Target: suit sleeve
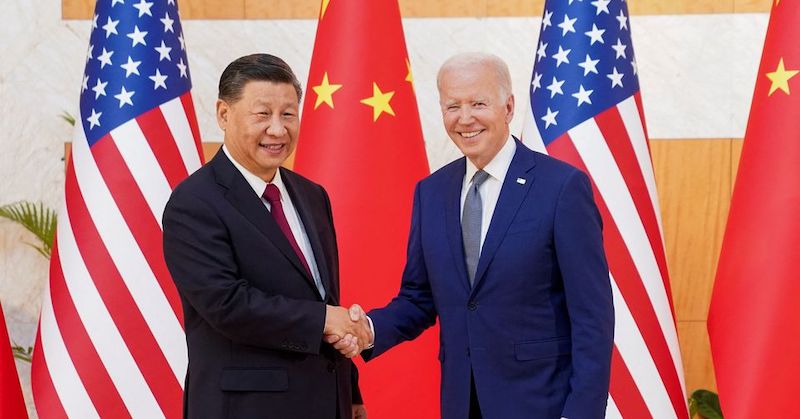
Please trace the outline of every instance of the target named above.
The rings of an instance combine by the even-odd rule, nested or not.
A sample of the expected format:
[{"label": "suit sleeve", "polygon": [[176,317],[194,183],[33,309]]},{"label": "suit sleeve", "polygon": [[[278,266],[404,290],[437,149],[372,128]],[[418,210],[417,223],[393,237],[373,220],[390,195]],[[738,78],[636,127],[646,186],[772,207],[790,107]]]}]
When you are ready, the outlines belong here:
[{"label": "suit sleeve", "polygon": [[407,258],[398,295],[385,307],[368,312],[375,330],[375,339],[373,349],[363,352],[362,357],[368,361],[400,343],[409,340],[413,340],[425,330],[435,324],[436,318],[436,312],[431,288],[428,279],[426,266],[422,247],[420,185],[418,183],[415,191],[410,232],[408,241]]},{"label": "suit sleeve", "polygon": [[[239,277],[236,258],[225,224],[208,204],[190,193],[177,189],[165,208],[163,219],[165,261],[185,305],[189,305],[209,324],[221,334],[235,342],[264,348],[314,354],[318,354],[321,346],[325,317],[325,305],[321,302],[293,299],[278,295],[268,295],[259,289],[252,287],[246,278]],[[187,319],[187,329],[191,327]]]},{"label": "suit sleeve", "polygon": [[603,247],[602,221],[593,199],[589,178],[582,172],[576,170],[567,180],[559,196],[555,218],[555,244],[558,266],[562,274],[571,329],[573,374],[570,380],[570,390],[561,416],[568,418],[604,418],[609,388],[611,353],[613,346],[614,320],[614,309],[608,268]]}]

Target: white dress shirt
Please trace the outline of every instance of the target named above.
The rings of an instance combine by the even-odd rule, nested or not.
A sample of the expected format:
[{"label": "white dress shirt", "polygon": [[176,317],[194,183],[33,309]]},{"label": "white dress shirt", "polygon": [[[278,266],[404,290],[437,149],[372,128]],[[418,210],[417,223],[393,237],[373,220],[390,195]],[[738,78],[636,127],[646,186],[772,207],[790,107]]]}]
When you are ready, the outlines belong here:
[{"label": "white dress shirt", "polygon": [[[318,267],[305,229],[288,192],[280,176],[280,170],[277,170],[272,182],[280,190],[281,202],[288,224],[295,239],[311,272],[315,284],[323,300],[325,299],[326,292],[322,283]],[[240,172],[267,209],[271,211],[271,206],[267,200],[262,197],[268,183],[249,171],[232,158],[226,147],[223,145],[222,150],[237,169]]]},{"label": "white dress shirt", "polygon": [[[483,169],[489,176],[478,188],[482,204],[482,217],[480,242],[481,250],[485,240],[492,217],[507,173],[516,150],[516,144],[513,138],[509,137],[506,142],[496,155]],[[466,162],[466,170],[462,186],[460,201],[461,214],[463,215],[464,204],[473,176],[479,170],[467,157]]]}]

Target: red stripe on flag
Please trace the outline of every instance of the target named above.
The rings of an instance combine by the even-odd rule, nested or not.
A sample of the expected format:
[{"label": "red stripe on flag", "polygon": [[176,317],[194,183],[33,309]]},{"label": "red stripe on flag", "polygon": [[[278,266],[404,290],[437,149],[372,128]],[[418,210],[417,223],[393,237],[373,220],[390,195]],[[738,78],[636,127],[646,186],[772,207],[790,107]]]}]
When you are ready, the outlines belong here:
[{"label": "red stripe on flag", "polygon": [[180,99],[187,117],[194,139],[194,143],[200,157],[201,164],[205,163],[205,158],[201,144],[201,138],[196,116],[195,109],[193,103],[191,92],[188,92],[180,97]]},{"label": "red stripe on flag", "polygon": [[32,392],[34,396],[34,401],[37,413],[40,418],[55,419],[69,419],[61,402],[51,378],[45,357],[43,351],[41,336],[41,318],[40,320],[35,343],[35,350],[31,370],[31,376]]},{"label": "red stripe on flag", "polygon": [[[688,418],[683,392],[675,365],[664,335],[639,273],[635,266],[629,251],[605,202],[592,177],[592,185],[595,201],[604,223],[603,234],[605,248],[610,270],[619,289],[643,338],[677,415],[682,418]],[[568,134],[565,134],[548,146],[548,151],[551,155],[569,163],[591,176]]]},{"label": "red stripe on flag", "polygon": [[623,418],[629,418],[644,419],[653,417],[631,375],[629,370],[616,345],[615,345],[612,353],[611,372],[610,393],[615,403]]},{"label": "red stripe on flag", "polygon": [[54,314],[69,355],[86,390],[100,417],[119,418],[130,418],[131,416],[95,348],[80,318],[65,282],[62,270],[57,246],[53,246],[50,274],[50,283]]},{"label": "red stripe on flag", "polygon": [[159,107],[155,107],[149,111],[137,117],[136,120],[148,143],[171,188],[174,189],[177,184],[189,175],[187,171],[176,143],[173,135]]},{"label": "red stripe on flag", "polygon": [[669,284],[669,275],[666,263],[661,232],[646,183],[629,135],[625,127],[618,109],[614,106],[596,116],[595,120],[601,132],[622,175],[649,240],[653,253],[657,262],[667,296],[673,319],[675,319],[672,296]]},{"label": "red stripe on flag", "polygon": [[106,248],[99,234],[81,194],[74,171],[69,171],[65,180],[66,207],[79,250],[95,286],[148,385],[162,410],[180,416],[180,409],[182,405],[182,389],[152,333],[149,326],[141,314],[123,279]]},{"label": "red stripe on flag", "polygon": [[93,145],[91,150],[100,172],[130,230],[149,265],[176,316],[183,325],[183,316],[181,304],[177,291],[166,266],[163,255],[162,231],[158,223],[123,158],[110,135],[107,135]]}]

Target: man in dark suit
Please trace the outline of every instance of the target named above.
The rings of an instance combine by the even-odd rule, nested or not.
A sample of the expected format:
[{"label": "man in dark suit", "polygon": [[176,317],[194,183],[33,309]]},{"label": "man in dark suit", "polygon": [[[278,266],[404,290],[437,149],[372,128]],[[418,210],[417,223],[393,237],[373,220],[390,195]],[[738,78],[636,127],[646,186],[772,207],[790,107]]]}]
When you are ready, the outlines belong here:
[{"label": "man in dark suit", "polygon": [[[362,354],[368,361],[404,341],[413,339],[440,319],[441,409],[443,419],[489,418],[506,419],[591,419],[604,417],[608,394],[614,318],[610,280],[603,249],[601,219],[594,203],[589,178],[576,168],[531,150],[508,134],[515,104],[508,69],[498,57],[486,54],[460,54],[446,61],[438,75],[440,102],[447,134],[466,157],[450,163],[418,183],[415,193],[407,259],[399,294],[385,307],[368,313],[374,328],[374,347]],[[352,341],[338,341],[334,346],[351,351]]]},{"label": "man in dark suit", "polygon": [[367,336],[339,305],[338,257],[330,203],[324,188],[280,166],[295,148],[299,124],[298,115],[301,87],[289,66],[282,59],[262,53],[238,58],[225,69],[220,79],[216,114],[219,125],[224,132],[224,146],[211,161],[176,187],[167,205],[163,217],[165,260],[182,299],[189,358],[184,400],[184,416],[194,418],[290,418],[337,419],[366,418],[353,363],[323,341],[323,336]]}]

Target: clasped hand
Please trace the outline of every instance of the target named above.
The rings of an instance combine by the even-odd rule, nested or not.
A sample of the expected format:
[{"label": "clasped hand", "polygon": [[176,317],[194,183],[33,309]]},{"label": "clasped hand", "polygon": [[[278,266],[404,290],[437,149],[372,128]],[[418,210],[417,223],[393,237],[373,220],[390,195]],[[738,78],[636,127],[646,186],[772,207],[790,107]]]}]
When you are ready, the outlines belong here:
[{"label": "clasped hand", "polygon": [[324,330],[323,332],[325,341],[330,344],[347,358],[352,358],[371,345],[373,340],[372,332],[365,312],[358,304],[354,304],[349,310],[338,306],[326,306],[326,316]]}]

